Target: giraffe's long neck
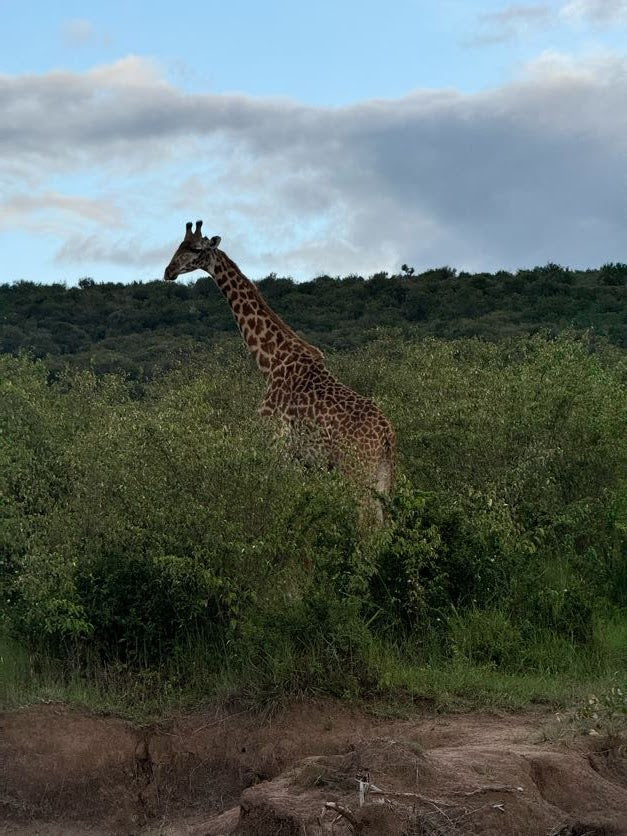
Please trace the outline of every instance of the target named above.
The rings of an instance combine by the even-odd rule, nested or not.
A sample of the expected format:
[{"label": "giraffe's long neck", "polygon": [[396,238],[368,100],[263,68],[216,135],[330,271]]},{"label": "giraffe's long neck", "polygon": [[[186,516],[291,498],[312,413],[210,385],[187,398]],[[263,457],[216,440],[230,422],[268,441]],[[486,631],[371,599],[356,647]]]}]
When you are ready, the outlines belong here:
[{"label": "giraffe's long neck", "polygon": [[233,261],[223,251],[218,251],[216,260],[211,271],[215,282],[227,300],[244,340],[262,373],[267,375],[272,370],[277,354],[285,354],[285,350],[290,346],[301,351],[305,351],[321,362],[323,358],[322,352],[302,340],[269,306],[255,285],[244,275]]}]

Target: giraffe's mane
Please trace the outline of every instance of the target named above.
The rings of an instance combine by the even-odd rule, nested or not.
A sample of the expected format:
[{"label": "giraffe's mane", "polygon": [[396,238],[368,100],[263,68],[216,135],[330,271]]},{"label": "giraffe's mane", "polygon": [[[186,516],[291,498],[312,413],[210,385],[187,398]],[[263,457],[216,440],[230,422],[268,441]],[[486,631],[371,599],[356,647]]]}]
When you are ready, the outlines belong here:
[{"label": "giraffe's mane", "polygon": [[324,360],[324,353],[318,348],[310,344],[296,333],[269,305],[256,285],[246,276],[243,273],[236,263],[224,252],[220,251],[226,266],[230,269],[234,269],[239,276],[246,281],[261,303],[268,318],[286,334],[289,336],[290,341],[294,342],[302,349],[321,362]]}]

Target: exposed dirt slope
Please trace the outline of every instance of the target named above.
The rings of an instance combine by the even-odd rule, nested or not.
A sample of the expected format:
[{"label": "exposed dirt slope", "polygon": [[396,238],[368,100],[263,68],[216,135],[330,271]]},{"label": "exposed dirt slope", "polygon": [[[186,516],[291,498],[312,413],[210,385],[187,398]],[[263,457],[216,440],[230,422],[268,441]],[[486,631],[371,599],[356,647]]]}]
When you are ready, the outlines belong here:
[{"label": "exposed dirt slope", "polygon": [[[554,718],[542,711],[510,716],[479,715],[417,716],[404,720],[382,720],[335,702],[297,703],[278,717],[265,721],[247,712],[199,714],[175,718],[160,727],[137,728],[116,718],[89,715],[53,704],[0,715],[0,833],[56,835],[153,833],[217,836],[221,834],[377,834],[423,834],[429,836],[468,834],[591,836],[627,834],[627,763],[617,752],[588,737],[566,744],[540,742],[542,728]],[[363,806],[359,805],[359,778],[368,782]]]}]

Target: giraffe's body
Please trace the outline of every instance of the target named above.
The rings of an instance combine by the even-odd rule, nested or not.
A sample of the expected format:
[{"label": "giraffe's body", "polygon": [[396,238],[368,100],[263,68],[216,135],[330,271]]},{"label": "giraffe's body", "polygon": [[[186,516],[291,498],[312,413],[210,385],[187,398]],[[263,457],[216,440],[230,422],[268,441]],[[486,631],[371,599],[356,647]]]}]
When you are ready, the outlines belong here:
[{"label": "giraffe's body", "polygon": [[358,394],[338,381],[325,367],[322,352],[299,337],[268,305],[257,288],[225,253],[218,249],[219,237],[209,239],[201,235],[201,221],[193,234],[188,222],[185,238],[175,253],[164,274],[165,280],[174,280],[182,273],[202,268],[211,275],[228,302],[243,338],[268,384],[260,413],[265,416],[274,416],[311,449],[322,452],[329,462],[357,481],[382,493],[391,491],[394,473],[395,435],[391,424],[374,402]]}]

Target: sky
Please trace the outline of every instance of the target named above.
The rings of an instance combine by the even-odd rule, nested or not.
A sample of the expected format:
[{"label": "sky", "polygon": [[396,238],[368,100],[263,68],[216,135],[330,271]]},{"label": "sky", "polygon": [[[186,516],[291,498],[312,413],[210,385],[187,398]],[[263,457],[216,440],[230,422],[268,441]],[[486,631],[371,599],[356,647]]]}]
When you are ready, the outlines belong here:
[{"label": "sky", "polygon": [[205,235],[221,234],[222,248],[253,279],[274,272],[300,280],[324,274],[395,272],[405,263],[419,271],[445,265],[468,271],[514,270],[553,262],[579,269],[627,259],[627,0],[555,0],[511,3],[498,0],[322,0],[305,4],[294,0],[173,2],[0,0],[0,283],[22,280],[73,285],[87,275],[98,281],[143,281],[160,278],[189,221],[203,218]]}]

